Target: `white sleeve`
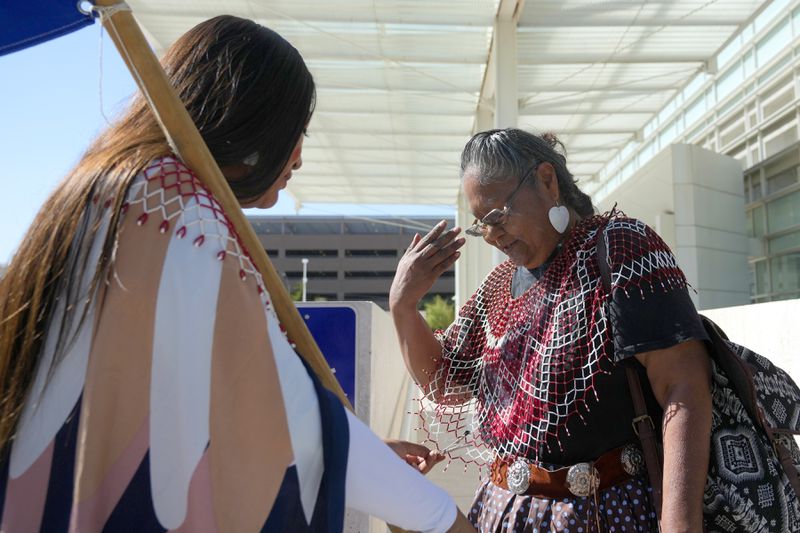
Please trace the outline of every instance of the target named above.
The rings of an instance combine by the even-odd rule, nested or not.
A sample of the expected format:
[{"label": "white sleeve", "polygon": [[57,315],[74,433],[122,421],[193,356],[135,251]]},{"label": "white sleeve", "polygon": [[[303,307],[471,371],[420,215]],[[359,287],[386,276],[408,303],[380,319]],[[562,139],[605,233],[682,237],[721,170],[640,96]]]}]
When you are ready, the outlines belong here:
[{"label": "white sleeve", "polygon": [[347,410],[350,435],[346,483],[346,507],[363,512],[405,529],[427,533],[445,532],[452,526],[456,518],[457,508],[450,496],[401,459],[368,428],[365,424]]}]

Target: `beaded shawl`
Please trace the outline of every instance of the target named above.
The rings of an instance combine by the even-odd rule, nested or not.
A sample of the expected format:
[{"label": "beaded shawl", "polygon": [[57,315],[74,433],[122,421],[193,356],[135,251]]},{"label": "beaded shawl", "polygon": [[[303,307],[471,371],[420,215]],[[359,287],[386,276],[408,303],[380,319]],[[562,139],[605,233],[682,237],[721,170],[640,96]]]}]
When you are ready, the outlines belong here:
[{"label": "beaded shawl", "polygon": [[539,278],[517,299],[511,296],[511,281],[517,266],[509,260],[496,267],[461,309],[451,327],[436,334],[442,348],[442,356],[433,375],[430,392],[422,399],[420,414],[427,437],[455,458],[481,465],[496,458],[507,459],[525,457],[537,464],[541,455],[553,445],[561,447],[567,421],[574,417],[591,416],[589,398],[599,401],[594,380],[601,373],[609,373],[615,363],[609,307],[609,297],[601,282],[596,247],[598,237],[605,240],[612,280],[612,294],[622,290],[626,296],[644,298],[648,291],[686,288],[687,282],[667,244],[650,228],[642,222],[614,212],[581,220],[565,239],[561,250]]}]

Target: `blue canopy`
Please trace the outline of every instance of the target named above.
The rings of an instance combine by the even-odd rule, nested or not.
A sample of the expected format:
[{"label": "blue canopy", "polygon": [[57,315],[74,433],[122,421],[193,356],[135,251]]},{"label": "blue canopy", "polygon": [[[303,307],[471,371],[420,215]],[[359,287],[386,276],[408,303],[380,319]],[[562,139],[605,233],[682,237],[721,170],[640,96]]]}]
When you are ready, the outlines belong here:
[{"label": "blue canopy", "polygon": [[3,0],[0,4],[0,55],[8,54],[75,31],[94,22],[93,16],[82,12],[79,8],[80,0]]}]

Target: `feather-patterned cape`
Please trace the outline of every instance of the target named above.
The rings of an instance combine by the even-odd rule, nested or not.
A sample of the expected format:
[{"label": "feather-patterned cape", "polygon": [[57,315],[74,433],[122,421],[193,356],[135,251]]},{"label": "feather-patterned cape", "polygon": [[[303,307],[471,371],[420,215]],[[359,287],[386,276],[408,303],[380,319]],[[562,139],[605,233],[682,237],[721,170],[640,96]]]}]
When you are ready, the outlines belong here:
[{"label": "feather-patterned cape", "polygon": [[[70,342],[56,350],[57,327],[49,327],[39,367],[0,480],[3,531],[193,530],[222,531],[341,529],[348,428],[342,406],[320,389],[293,350],[280,325],[262,281],[222,209],[191,172],[177,160],[169,157],[154,161],[130,186],[117,233],[117,250],[109,283],[89,302],[84,320],[67,335]],[[104,220],[91,248],[88,265],[97,264],[110,217],[111,199],[97,198],[84,215]],[[87,269],[78,291],[88,292],[93,268]],[[50,324],[59,324],[65,309],[57,306]]]}]

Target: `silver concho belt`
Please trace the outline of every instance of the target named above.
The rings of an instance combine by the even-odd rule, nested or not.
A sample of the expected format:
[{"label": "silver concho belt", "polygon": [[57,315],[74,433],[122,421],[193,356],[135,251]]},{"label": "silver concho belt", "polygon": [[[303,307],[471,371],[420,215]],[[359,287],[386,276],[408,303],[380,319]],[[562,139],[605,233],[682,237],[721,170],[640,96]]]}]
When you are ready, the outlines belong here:
[{"label": "silver concho belt", "polygon": [[[578,497],[587,497],[600,488],[600,474],[597,467],[604,469],[605,483],[610,486],[630,477],[638,476],[644,472],[645,468],[644,458],[640,448],[632,443],[623,447],[610,451],[594,462],[584,462],[553,471],[548,471],[544,479],[550,479],[549,483],[561,476],[561,490]],[[505,471],[505,481],[509,490],[518,495],[526,494],[531,486],[534,471],[547,470],[533,466],[526,458],[517,458]]]}]

